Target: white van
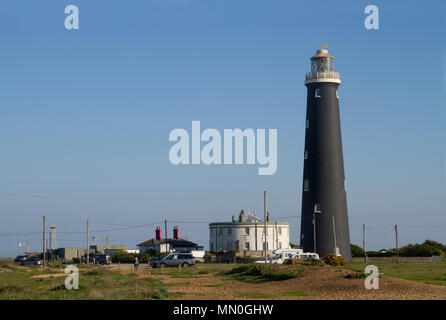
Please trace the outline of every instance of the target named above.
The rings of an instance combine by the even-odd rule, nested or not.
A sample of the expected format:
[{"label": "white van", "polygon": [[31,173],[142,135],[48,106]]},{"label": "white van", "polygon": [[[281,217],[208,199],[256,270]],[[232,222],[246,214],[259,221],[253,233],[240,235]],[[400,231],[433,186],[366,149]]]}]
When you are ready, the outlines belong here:
[{"label": "white van", "polygon": [[[305,259],[310,258],[315,259],[319,259],[319,255],[316,253],[312,253],[310,252],[304,253],[302,249],[277,249],[273,251],[274,256],[272,258],[268,257],[266,263],[272,263],[283,264],[285,260],[292,259],[298,259],[300,258]],[[254,262],[255,263],[265,263],[265,258],[261,258]]]}]

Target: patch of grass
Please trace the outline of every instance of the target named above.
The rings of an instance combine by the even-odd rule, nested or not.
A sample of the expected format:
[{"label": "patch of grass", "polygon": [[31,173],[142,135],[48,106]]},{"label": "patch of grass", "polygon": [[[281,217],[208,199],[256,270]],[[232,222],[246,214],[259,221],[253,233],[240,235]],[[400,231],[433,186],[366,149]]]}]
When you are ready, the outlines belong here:
[{"label": "patch of grass", "polygon": [[349,279],[365,279],[367,276],[367,274],[363,272],[355,272],[350,274],[349,274],[344,277],[344,278]]},{"label": "patch of grass", "polygon": [[239,293],[235,295],[238,297],[254,299],[270,299],[274,297],[274,295],[272,294],[270,294],[253,292],[251,293]]},{"label": "patch of grass", "polygon": [[223,283],[219,283],[217,284],[212,284],[204,285],[201,287],[223,287],[226,285]]},{"label": "patch of grass", "polygon": [[64,266],[62,262],[58,261],[56,262],[50,262],[49,265],[50,268],[59,269],[64,268]]},{"label": "patch of grass", "polygon": [[10,263],[4,262],[0,264],[0,268],[7,269],[15,269],[14,265],[12,264],[14,263]]},{"label": "patch of grass", "polygon": [[98,289],[92,289],[89,294],[89,299],[94,300],[102,300],[104,299],[104,295],[102,291]]},{"label": "patch of grass", "polygon": [[0,293],[13,294],[25,292],[27,288],[23,285],[13,284],[14,285],[9,284],[7,285],[0,286]]},{"label": "patch of grass", "polygon": [[280,296],[287,297],[307,296],[314,296],[317,294],[311,294],[300,291],[290,291],[286,292],[280,293]]},{"label": "patch of grass", "polygon": [[243,274],[247,275],[256,276],[261,275],[261,267],[256,265],[241,265],[243,266],[236,267],[224,273],[226,275]]},{"label": "patch of grass", "polygon": [[271,281],[281,281],[297,277],[300,270],[294,266],[287,266],[286,268],[282,268],[282,266],[276,265],[275,266],[269,265],[242,265],[244,266],[237,267],[230,270],[223,274],[233,277],[236,280],[255,283],[261,283]]},{"label": "patch of grass", "polygon": [[53,291],[66,290],[65,284],[63,283],[61,284],[59,284],[51,288],[50,290]]},{"label": "patch of grass", "polygon": [[191,284],[191,282],[186,282],[187,281],[183,282],[175,282],[167,283],[163,283],[163,286],[172,286],[174,287],[179,286],[177,287],[182,286],[186,286]]},{"label": "patch of grass", "polygon": [[169,292],[169,298],[179,297],[184,295],[187,293],[183,292]]},{"label": "patch of grass", "polygon": [[104,275],[110,272],[111,271],[104,269],[106,268],[94,268],[85,272],[86,275]]},{"label": "patch of grass", "polygon": [[160,289],[152,289],[148,290],[147,295],[148,298],[150,299],[157,300],[166,299],[169,295],[167,290],[163,288],[158,288]]},{"label": "patch of grass", "polygon": [[65,285],[65,277],[61,277],[31,278],[36,275],[48,274],[48,270],[53,274],[55,269],[27,268],[16,268],[11,272],[3,272],[0,276],[0,300],[9,299],[18,299],[23,300],[38,299],[42,300],[79,299],[83,300],[94,299],[148,299],[147,291],[153,292],[154,298],[161,299],[165,298],[167,294],[160,289],[163,285],[160,280],[152,277],[146,278],[139,278],[137,274],[124,274],[104,267],[88,268],[81,269],[79,275],[79,289],[66,290]]},{"label": "patch of grass", "polygon": [[[373,261],[368,264],[377,266],[380,273],[386,275],[384,276],[399,278],[407,280],[423,282],[424,283],[442,285],[446,285],[446,261],[432,262],[404,262],[397,264],[393,262],[383,262],[381,261],[377,262]],[[347,266],[352,270],[363,273],[366,266],[363,261],[354,261]]]}]

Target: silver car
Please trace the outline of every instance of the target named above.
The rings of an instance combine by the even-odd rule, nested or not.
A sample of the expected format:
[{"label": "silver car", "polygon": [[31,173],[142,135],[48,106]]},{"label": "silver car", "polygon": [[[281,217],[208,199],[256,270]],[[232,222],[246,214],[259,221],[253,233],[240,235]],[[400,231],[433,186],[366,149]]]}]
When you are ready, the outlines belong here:
[{"label": "silver car", "polygon": [[177,266],[188,267],[194,265],[195,265],[195,260],[192,254],[188,253],[173,253],[159,260],[153,261],[152,267],[172,267]]}]

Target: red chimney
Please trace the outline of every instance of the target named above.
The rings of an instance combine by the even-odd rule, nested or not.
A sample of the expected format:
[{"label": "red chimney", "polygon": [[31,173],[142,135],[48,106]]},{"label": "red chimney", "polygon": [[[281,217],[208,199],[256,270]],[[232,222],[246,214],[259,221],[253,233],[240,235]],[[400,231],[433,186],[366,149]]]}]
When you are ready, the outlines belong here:
[{"label": "red chimney", "polygon": [[156,238],[157,240],[161,240],[161,234],[162,232],[160,227],[157,227],[156,230]]},{"label": "red chimney", "polygon": [[179,239],[179,231],[178,226],[175,226],[173,230],[173,238],[175,239]]}]

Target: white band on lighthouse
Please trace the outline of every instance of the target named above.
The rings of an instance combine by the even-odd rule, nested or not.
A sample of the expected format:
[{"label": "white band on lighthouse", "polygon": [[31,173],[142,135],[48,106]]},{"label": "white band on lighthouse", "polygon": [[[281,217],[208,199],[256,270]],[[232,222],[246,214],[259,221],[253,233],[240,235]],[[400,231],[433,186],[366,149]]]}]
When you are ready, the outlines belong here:
[{"label": "white band on lighthouse", "polygon": [[315,83],[324,82],[329,82],[341,84],[339,73],[334,71],[330,71],[328,72],[323,72],[307,73],[306,76],[305,84]]}]

